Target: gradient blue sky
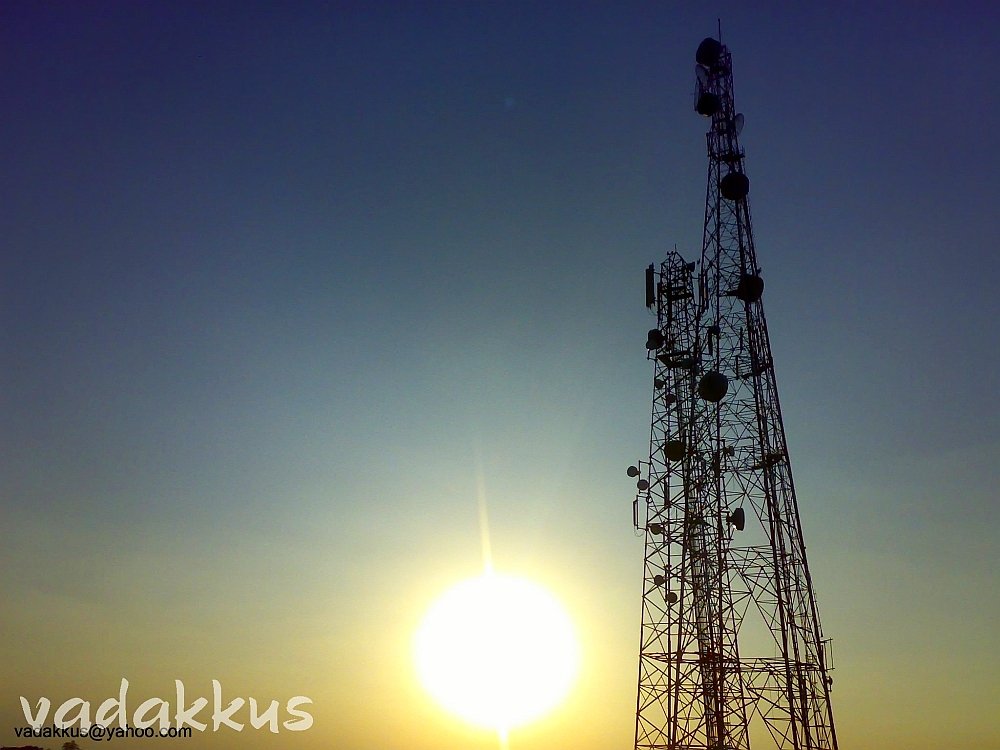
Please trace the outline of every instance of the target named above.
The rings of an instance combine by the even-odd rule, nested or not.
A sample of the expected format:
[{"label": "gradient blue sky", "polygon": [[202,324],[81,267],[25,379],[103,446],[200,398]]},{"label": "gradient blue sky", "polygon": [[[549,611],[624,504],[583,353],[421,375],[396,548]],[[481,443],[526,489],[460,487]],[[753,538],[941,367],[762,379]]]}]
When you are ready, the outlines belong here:
[{"label": "gradient blue sky", "polygon": [[215,678],[234,696],[313,698],[314,729],[276,738],[257,731],[202,736],[191,747],[449,750],[495,747],[495,739],[443,717],[414,683],[408,647],[413,629],[436,592],[480,568],[476,473],[485,483],[496,565],[551,587],[578,622],[585,660],[579,688],[552,718],[512,736],[513,749],[629,747],[632,739],[642,548],[630,532],[632,488],[623,468],[647,451],[651,370],[644,358],[643,268],[674,246],[694,259],[700,247],[706,168],[704,122],[692,112],[694,47],[722,21],[732,54],[768,319],[813,577],[836,661],[835,710],[842,747],[858,750],[918,750],[965,746],[998,750],[998,408],[998,19],[993,3],[494,3],[6,2],[0,5],[0,515],[6,533],[0,559],[0,743],[13,744],[19,695],[105,699],[128,677],[138,699],[172,695],[174,678],[206,696]]}]

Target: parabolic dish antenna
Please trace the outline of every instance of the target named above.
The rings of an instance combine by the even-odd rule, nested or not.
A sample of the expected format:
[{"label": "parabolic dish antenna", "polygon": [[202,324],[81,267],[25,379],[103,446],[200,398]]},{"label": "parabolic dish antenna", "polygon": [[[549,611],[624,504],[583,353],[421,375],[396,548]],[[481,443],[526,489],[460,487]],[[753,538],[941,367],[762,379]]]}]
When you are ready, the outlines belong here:
[{"label": "parabolic dish antenna", "polygon": [[709,78],[707,69],[703,66],[699,64],[696,64],[695,70],[698,83],[703,88],[708,86]]},{"label": "parabolic dish antenna", "polygon": [[735,116],[733,125],[734,129],[734,132],[737,136],[741,133],[744,126],[744,116],[741,112]]}]

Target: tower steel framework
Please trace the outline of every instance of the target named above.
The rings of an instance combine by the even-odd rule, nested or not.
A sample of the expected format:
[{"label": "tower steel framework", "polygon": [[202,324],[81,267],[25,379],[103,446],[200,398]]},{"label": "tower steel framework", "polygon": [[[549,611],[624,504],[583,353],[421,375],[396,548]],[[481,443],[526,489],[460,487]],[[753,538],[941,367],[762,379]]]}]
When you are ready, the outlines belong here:
[{"label": "tower steel framework", "polygon": [[779,403],[762,298],[763,281],[754,246],[743,151],[738,141],[744,118],[734,108],[731,54],[719,40],[707,39],[698,47],[696,111],[712,119],[707,136],[709,166],[701,262],[686,262],[676,251],[646,273],[646,304],[656,313],[657,325],[648,333],[647,357],[655,363],[649,458],[627,472],[638,481],[633,520],[646,539],[635,737],[635,749],[702,750],[747,750],[752,746],[796,750],[837,750],[831,703],[830,650],[822,631],[809,571]]}]

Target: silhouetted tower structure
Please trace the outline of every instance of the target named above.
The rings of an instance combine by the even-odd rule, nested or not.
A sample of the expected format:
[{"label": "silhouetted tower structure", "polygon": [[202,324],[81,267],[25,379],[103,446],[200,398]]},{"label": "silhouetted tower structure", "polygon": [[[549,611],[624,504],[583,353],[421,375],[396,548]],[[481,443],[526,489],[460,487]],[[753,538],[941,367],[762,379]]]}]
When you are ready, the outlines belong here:
[{"label": "silhouetted tower structure", "polygon": [[658,317],[645,346],[655,366],[649,458],[627,472],[638,481],[633,521],[646,538],[635,747],[677,750],[747,750],[750,746],[800,750],[837,750],[830,696],[829,644],[822,633],[807,562],[779,403],[762,299],[764,285],[755,251],[740,135],[744,119],[734,108],[730,52],[719,40],[705,39],[697,49],[696,111],[712,120],[707,136],[709,167],[701,262],[687,262],[675,251],[657,268],[651,265],[646,271],[646,304]]}]

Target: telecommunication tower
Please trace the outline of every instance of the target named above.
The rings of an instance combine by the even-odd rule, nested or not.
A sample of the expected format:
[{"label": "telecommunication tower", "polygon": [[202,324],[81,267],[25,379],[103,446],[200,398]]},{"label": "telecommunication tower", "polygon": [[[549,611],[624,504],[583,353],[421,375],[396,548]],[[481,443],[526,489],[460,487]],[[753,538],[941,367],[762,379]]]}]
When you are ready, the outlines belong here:
[{"label": "telecommunication tower", "polygon": [[830,696],[832,682],[829,643],[823,636],[809,571],[780,409],[762,298],[764,285],[754,246],[743,152],[738,141],[744,118],[735,111],[730,51],[719,40],[707,38],[696,48],[696,111],[712,121],[707,136],[709,164],[702,253],[699,262],[687,262],[676,252],[646,271],[646,305],[656,314],[657,326],[648,332],[647,357],[655,363],[649,458],[627,469],[638,484],[632,519],[645,538],[642,616],[635,736],[635,750],[749,750],[751,745],[786,750],[837,750]]}]

